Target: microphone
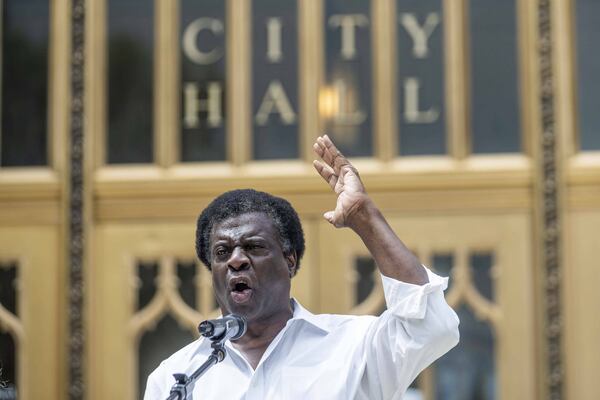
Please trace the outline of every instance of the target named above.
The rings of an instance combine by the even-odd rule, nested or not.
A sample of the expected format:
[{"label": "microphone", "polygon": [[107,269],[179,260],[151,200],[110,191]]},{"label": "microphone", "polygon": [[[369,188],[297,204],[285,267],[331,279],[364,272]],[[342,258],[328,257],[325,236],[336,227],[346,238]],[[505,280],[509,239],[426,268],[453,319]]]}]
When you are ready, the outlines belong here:
[{"label": "microphone", "polygon": [[217,341],[236,340],[243,336],[246,332],[247,326],[247,322],[244,317],[233,314],[228,315],[218,319],[208,320],[201,322],[198,327],[199,333],[203,336],[208,338],[213,341]]}]

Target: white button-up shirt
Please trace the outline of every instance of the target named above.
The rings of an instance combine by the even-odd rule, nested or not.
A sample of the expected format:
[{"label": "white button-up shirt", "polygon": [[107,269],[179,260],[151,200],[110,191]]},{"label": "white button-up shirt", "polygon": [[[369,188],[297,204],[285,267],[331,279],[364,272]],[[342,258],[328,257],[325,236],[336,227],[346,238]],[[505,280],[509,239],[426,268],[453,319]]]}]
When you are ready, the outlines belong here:
[{"label": "white button-up shirt", "polygon": [[[445,301],[443,293],[447,286],[447,278],[442,278],[427,270],[430,282],[421,286],[406,283],[382,276],[387,309],[380,317],[339,315],[314,315],[295,302],[293,316],[270,344],[255,370],[230,343],[226,344],[228,354],[224,361],[212,367],[196,383],[193,393],[193,399],[213,399],[276,400],[299,399],[305,400],[326,399],[400,399],[419,372],[458,343],[458,317]],[[185,373],[189,375],[205,361],[211,352],[210,341],[201,338],[180,350],[161,363],[148,379],[144,400],[162,400],[167,398],[174,382],[173,373]]]}]

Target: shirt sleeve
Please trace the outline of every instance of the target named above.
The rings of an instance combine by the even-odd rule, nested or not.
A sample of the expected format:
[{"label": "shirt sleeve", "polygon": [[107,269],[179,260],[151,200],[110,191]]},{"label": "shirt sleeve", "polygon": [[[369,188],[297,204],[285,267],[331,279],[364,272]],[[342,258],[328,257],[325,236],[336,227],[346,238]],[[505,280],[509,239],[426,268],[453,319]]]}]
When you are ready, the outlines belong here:
[{"label": "shirt sleeve", "polygon": [[444,298],[443,291],[447,288],[448,278],[440,277],[426,268],[429,280],[428,284],[416,285],[403,282],[382,275],[387,310],[369,328],[366,338],[365,353],[366,369],[363,381],[361,385],[363,390],[374,398],[391,399],[400,399],[410,384],[421,371],[456,345],[459,339],[458,325],[459,321],[455,312],[449,307]]}]

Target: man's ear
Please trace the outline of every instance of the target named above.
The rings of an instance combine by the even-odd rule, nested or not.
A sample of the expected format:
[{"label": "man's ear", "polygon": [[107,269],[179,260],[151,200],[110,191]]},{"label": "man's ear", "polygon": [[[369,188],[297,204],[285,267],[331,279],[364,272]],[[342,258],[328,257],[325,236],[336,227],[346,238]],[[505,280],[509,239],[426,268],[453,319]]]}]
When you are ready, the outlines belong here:
[{"label": "man's ear", "polygon": [[297,269],[297,256],[295,251],[290,251],[290,253],[286,255],[285,256],[288,267],[289,273],[291,278],[296,275]]}]

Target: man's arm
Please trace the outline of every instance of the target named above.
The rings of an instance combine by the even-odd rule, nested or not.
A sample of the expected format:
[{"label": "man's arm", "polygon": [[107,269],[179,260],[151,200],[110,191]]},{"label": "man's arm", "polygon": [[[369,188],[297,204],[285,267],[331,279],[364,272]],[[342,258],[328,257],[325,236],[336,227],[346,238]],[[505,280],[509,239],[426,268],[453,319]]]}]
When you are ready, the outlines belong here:
[{"label": "man's arm", "polygon": [[459,339],[458,318],[444,300],[443,291],[447,286],[447,278],[440,277],[426,270],[395,234],[366,192],[357,171],[337,149],[326,135],[317,139],[313,149],[323,160],[313,162],[316,169],[338,196],[335,210],[326,212],[324,218],[336,227],[350,227],[359,235],[373,256],[383,277],[383,285],[387,310],[371,324],[363,338],[364,348],[365,372],[358,391],[366,398],[399,399],[416,376],[436,359],[456,345]]},{"label": "man's arm", "polygon": [[428,283],[427,273],[413,253],[406,247],[394,232],[366,192],[357,170],[341,153],[335,146],[328,136],[318,137],[313,146],[314,150],[322,161],[315,160],[313,164],[318,172],[338,196],[335,210],[326,212],[323,217],[337,228],[348,227],[355,231],[363,241],[372,255],[381,273],[386,276],[403,282],[421,285]]}]

